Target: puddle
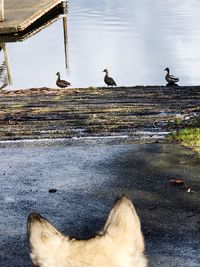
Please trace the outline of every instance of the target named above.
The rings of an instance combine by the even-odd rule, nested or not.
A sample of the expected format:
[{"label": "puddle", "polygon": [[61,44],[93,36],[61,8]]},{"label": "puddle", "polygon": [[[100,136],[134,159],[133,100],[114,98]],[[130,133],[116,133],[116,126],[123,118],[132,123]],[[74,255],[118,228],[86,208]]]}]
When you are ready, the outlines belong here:
[{"label": "puddle", "polygon": [[164,137],[172,132],[164,132],[148,131],[139,131],[133,134],[138,135],[140,135],[142,139],[143,138],[151,138],[155,139],[153,138],[157,139],[162,138],[166,138]]}]

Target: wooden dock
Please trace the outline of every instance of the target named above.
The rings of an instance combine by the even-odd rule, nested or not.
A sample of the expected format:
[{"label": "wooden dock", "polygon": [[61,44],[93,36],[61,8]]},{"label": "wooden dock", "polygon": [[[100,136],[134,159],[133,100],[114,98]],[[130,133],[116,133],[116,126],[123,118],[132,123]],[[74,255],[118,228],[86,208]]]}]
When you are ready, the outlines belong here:
[{"label": "wooden dock", "polygon": [[5,10],[5,20],[2,22],[0,22],[0,34],[17,34],[25,30],[26,29],[47,13],[55,7],[63,2],[63,0],[4,0]]}]

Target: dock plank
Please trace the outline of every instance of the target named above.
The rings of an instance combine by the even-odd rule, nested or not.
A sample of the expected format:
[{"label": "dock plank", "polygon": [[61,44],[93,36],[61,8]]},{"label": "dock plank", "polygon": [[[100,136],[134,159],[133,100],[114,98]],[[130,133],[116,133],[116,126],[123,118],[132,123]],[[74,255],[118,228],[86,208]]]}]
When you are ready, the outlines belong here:
[{"label": "dock plank", "polygon": [[2,22],[0,22],[0,34],[15,34],[26,29],[28,27],[42,16],[44,15],[53,8],[62,2],[64,1],[62,0],[44,0],[40,1],[36,0],[4,0],[5,2],[5,20]]}]

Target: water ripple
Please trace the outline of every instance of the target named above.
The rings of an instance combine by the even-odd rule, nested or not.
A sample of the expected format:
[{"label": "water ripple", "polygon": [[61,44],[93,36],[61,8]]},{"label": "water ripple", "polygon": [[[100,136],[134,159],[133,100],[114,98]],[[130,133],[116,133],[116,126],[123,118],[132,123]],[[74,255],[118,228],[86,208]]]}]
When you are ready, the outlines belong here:
[{"label": "water ripple", "polygon": [[[102,69],[107,67],[118,85],[137,85],[156,84],[165,85],[163,68],[169,67],[174,75],[180,76],[180,85],[194,85],[200,83],[199,68],[200,70],[200,55],[199,51],[200,43],[200,15],[199,17],[200,4],[200,0],[173,0],[163,1],[141,0],[103,0],[99,1],[89,0],[68,0],[69,11],[67,16],[68,22],[68,46],[69,71],[66,78],[70,81],[74,87],[97,86],[104,86]],[[13,80],[18,88],[23,87],[55,86],[55,74],[59,69],[63,77],[66,73],[63,52],[63,36],[62,21],[58,21],[50,27],[21,45],[13,44],[8,47],[10,55],[13,75]],[[30,75],[30,73],[37,73],[37,80],[34,75]],[[37,53],[30,53],[30,51],[37,51]],[[22,75],[27,79],[22,79]],[[45,64],[49,62],[52,64]]]}]

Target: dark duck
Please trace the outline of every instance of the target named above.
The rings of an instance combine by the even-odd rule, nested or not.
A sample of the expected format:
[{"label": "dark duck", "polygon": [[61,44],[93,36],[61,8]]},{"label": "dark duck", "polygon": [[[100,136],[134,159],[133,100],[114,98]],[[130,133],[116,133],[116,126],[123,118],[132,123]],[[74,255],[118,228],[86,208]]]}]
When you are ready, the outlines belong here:
[{"label": "dark duck", "polygon": [[176,84],[179,80],[179,78],[174,76],[170,74],[170,72],[169,68],[167,68],[163,70],[168,72],[167,73],[165,77],[165,79],[168,83],[167,86],[174,86],[172,85],[179,86]]},{"label": "dark duck", "polygon": [[57,72],[56,74],[58,77],[56,81],[56,85],[61,88],[65,88],[71,85],[68,81],[62,80],[60,78],[60,72]]},{"label": "dark duck", "polygon": [[105,72],[104,82],[109,86],[117,86],[117,85],[113,78],[109,77],[108,72],[108,71],[109,70],[105,69],[102,71]]}]

